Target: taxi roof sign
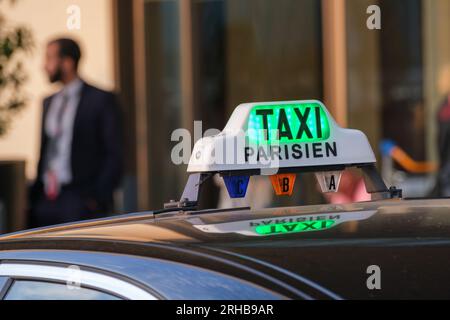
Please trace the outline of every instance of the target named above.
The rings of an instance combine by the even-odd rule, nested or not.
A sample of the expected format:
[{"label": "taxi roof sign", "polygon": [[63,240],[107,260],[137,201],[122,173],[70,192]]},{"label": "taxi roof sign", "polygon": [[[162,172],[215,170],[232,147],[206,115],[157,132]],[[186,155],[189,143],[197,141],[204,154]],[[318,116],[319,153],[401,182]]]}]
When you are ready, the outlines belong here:
[{"label": "taxi roof sign", "polygon": [[[190,175],[182,196],[178,202],[172,200],[164,205],[166,209],[197,207],[200,188],[205,181],[217,173],[223,176],[228,190],[231,197],[244,197],[248,183],[248,178],[253,175],[269,175],[286,174],[309,171],[322,173],[318,175],[319,183],[323,180],[329,185],[324,189],[321,182],[322,191],[327,192],[336,192],[339,182],[334,179],[337,172],[349,167],[359,167],[364,173],[366,191],[372,194],[372,198],[401,198],[401,190],[392,187],[388,189],[375,167],[376,158],[365,134],[358,130],[342,128],[337,124],[322,102],[315,100],[299,100],[293,101],[245,103],[238,106],[234,111],[224,129],[217,135],[202,138],[196,142],[187,169]],[[275,192],[279,195],[293,193],[290,189],[285,192]],[[326,179],[332,174],[333,182]]]},{"label": "taxi roof sign", "polygon": [[375,156],[365,134],[358,130],[340,128],[321,101],[313,100],[304,101],[294,101],[247,103],[239,105],[234,111],[222,132],[215,136],[202,138],[195,145],[188,166],[187,172],[225,172],[274,168],[295,168],[330,166],[354,166],[360,164],[372,164],[376,162]]}]

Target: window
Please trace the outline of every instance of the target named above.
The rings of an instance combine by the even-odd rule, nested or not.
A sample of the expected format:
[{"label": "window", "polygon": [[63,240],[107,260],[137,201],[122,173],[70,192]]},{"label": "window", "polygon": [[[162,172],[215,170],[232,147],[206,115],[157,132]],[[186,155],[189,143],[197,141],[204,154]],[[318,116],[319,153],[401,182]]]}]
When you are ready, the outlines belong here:
[{"label": "window", "polygon": [[182,167],[174,165],[171,160],[171,151],[172,145],[167,142],[174,130],[182,127],[181,116],[182,112],[180,80],[180,59],[179,16],[178,1],[168,0],[170,1],[146,1],[144,5],[145,23],[145,41],[147,64],[146,62],[148,131],[148,157],[151,161],[149,176],[151,194],[149,196],[151,207],[159,207],[169,199],[175,199],[181,194],[185,173]]},{"label": "window", "polygon": [[84,288],[78,288],[70,287],[64,284],[37,281],[17,280],[13,284],[5,296],[5,300],[119,300],[118,297],[95,290]]},{"label": "window", "polygon": [[[78,268],[71,268],[72,266],[58,266],[38,264],[12,263],[0,263],[0,276],[6,276],[16,280],[6,294],[5,298],[9,300],[16,299],[55,299],[59,300],[76,299],[94,299],[106,300],[117,299],[115,296],[127,299],[136,300],[153,300],[157,298],[144,289],[125,280],[114,276],[92,271],[82,269],[77,266],[73,266]],[[80,283],[82,289],[73,289],[66,285],[69,281],[77,279],[75,283]],[[102,292],[109,292],[114,293],[114,297]],[[96,290],[87,288],[98,288]]]},{"label": "window", "polygon": [[382,26],[380,31],[369,30],[366,25],[367,14],[362,14],[374,1],[366,0],[350,0],[346,2],[347,36],[347,46],[349,103],[348,108],[349,127],[363,130],[368,136],[374,149],[382,138],[392,139],[410,155],[417,160],[425,160],[426,156],[425,140],[427,136],[425,122],[428,111],[424,109],[425,78],[423,26],[424,13],[422,2],[418,0],[378,1],[382,14]]}]

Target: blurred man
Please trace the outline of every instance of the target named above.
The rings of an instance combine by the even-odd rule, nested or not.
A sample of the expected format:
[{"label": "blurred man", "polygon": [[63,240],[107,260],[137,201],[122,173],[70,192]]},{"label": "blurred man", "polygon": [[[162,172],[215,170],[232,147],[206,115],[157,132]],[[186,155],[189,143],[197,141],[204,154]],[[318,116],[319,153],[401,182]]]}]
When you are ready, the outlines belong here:
[{"label": "blurred man", "polygon": [[46,47],[45,69],[50,82],[62,84],[62,89],[44,100],[43,107],[40,156],[37,173],[37,178],[30,191],[31,217],[30,221],[31,227],[36,227],[87,219],[102,217],[113,208],[113,192],[121,181],[123,159],[122,148],[122,136],[119,109],[114,95],[89,85],[79,77],[78,66],[81,56],[80,48],[76,42],[70,39],[57,39],[50,42]]}]

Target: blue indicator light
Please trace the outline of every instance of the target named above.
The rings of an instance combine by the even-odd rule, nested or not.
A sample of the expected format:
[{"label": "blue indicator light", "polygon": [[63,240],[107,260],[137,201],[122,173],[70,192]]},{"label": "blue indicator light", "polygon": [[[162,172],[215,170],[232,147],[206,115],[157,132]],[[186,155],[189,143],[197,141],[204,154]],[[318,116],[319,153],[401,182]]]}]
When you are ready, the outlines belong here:
[{"label": "blue indicator light", "polygon": [[250,176],[224,176],[223,178],[229,194],[230,198],[241,198],[245,197],[249,181]]}]

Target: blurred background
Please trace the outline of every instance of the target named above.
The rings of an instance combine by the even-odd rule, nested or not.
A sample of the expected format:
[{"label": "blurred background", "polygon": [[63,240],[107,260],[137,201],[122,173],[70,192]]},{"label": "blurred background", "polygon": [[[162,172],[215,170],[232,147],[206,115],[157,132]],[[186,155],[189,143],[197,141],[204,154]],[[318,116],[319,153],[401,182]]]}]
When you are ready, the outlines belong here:
[{"label": "blurred background", "polygon": [[[160,208],[170,199],[179,199],[187,179],[186,166],[175,166],[169,157],[174,143],[169,140],[173,130],[182,127],[192,130],[194,120],[203,120],[203,130],[210,128],[222,129],[234,108],[241,102],[304,99],[323,100],[340,125],[363,130],[372,144],[385,180],[404,189],[404,195],[412,197],[427,197],[434,187],[438,160],[437,134],[438,130],[437,112],[450,90],[450,0],[115,0],[18,0],[13,2],[0,0],[0,13],[8,23],[27,28],[33,40],[21,59],[26,77],[20,85],[26,100],[17,112],[13,112],[4,125],[5,133],[0,136],[0,233],[26,227],[25,201],[26,186],[36,175],[41,125],[42,99],[57,90],[48,83],[42,68],[45,46],[48,40],[57,36],[68,36],[80,42],[84,56],[80,65],[82,78],[104,89],[113,90],[119,94],[124,116],[126,149],[126,171],[120,190],[116,195],[116,213]],[[328,201],[318,192],[314,177],[306,174],[298,178],[295,194],[292,198],[270,199],[271,204],[291,204],[322,203]],[[390,139],[414,161],[428,164],[416,170],[402,164],[378,147],[384,139]],[[202,206],[216,207],[221,193],[214,181],[209,181],[204,190]],[[381,16],[381,29],[368,29],[369,5],[379,5]],[[68,8],[74,5],[80,9],[80,28],[69,28],[67,23],[72,13]],[[0,87],[0,95],[18,88]]]}]

